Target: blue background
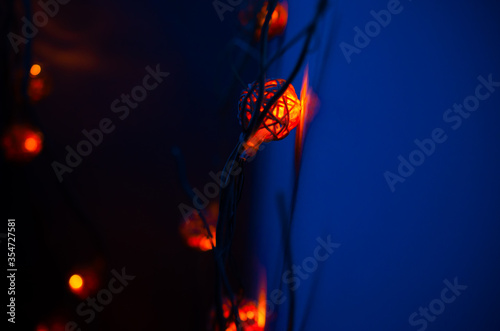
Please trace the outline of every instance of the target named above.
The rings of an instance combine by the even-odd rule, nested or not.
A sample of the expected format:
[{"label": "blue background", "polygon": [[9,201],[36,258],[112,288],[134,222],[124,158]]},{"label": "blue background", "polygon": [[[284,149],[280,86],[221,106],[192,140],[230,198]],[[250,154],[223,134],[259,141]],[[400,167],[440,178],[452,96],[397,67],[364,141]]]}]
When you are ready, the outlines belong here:
[{"label": "blue background", "polygon": [[[500,82],[499,6],[491,1],[419,1],[401,1],[402,11],[392,17],[391,22],[348,62],[341,51],[340,42],[354,44],[355,26],[363,28],[373,18],[369,11],[387,9],[388,1],[341,1],[330,8],[308,57],[312,89],[318,94],[321,105],[307,135],[290,233],[293,264],[299,265],[314,252],[319,237],[341,244],[296,290],[295,330],[499,330],[500,262],[500,178],[498,174],[500,137],[500,87],[455,130],[443,120],[443,112],[474,94],[479,75]],[[269,144],[259,155],[255,187],[253,221],[257,223],[254,235],[268,278],[268,291],[281,288],[289,299],[290,292],[279,281],[288,268],[283,259],[284,237],[280,228],[291,212],[293,183],[293,138]],[[395,193],[391,191],[384,177],[386,171],[398,174],[398,154],[406,158],[417,147],[413,141],[429,138],[434,128],[442,128],[448,137],[404,182],[395,184]],[[456,276],[458,284],[468,286],[453,303],[446,304],[444,311],[425,327],[409,325],[409,315],[439,298],[446,278],[452,283]],[[289,1],[289,26],[284,39],[289,39],[311,20],[315,7],[310,1]],[[286,78],[298,58],[299,46],[286,55],[274,75]],[[284,330],[287,323],[288,300],[279,306],[269,329]],[[298,92],[302,81],[300,76],[293,83]]]}]

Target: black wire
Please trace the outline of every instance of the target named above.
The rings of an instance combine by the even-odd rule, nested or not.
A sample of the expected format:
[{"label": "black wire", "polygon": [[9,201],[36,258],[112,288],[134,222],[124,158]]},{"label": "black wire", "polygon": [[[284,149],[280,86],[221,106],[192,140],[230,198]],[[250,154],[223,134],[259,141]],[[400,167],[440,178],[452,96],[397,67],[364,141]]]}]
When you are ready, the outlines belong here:
[{"label": "black wire", "polygon": [[[179,178],[181,182],[181,186],[188,197],[193,201],[195,194],[188,180],[185,163],[181,150],[176,146],[174,146],[171,151],[172,155],[175,157],[178,170]],[[207,232],[207,236],[211,239],[214,238],[211,232],[208,222],[205,217],[205,216],[201,210],[196,210],[197,214],[202,221]],[[214,245],[212,240],[210,240],[211,245],[213,250]]]},{"label": "black wire", "polygon": [[[264,91],[266,75],[265,76],[266,71],[265,58],[266,54],[269,23],[275,8],[277,4],[277,0],[273,0],[268,3],[268,9],[264,24],[262,28],[261,37],[260,62],[260,72],[258,82],[259,80],[259,89],[257,101],[257,105],[253,111],[253,115],[248,126],[248,131],[246,132],[245,141],[247,141],[249,137],[248,132],[253,134],[260,125],[263,120],[259,121],[261,113],[260,111],[262,104],[264,96]],[[249,92],[249,96],[253,94],[253,90],[255,87],[255,82]],[[244,109],[246,109],[246,98],[244,104]]]},{"label": "black wire", "polygon": [[[311,25],[307,28],[308,32],[306,40],[303,48],[295,67],[283,86],[280,88],[279,92],[275,94],[267,104],[262,112],[257,112],[257,118],[253,126],[250,126],[250,130],[246,132],[244,141],[247,141],[258,129],[271,108],[276,102],[284,93],[295,78],[299,71],[304,61],[308,51],[309,45],[311,41],[316,28],[317,24],[319,18],[325,10],[328,2],[327,0],[320,0],[317,9],[316,14]],[[255,116],[251,119],[254,120]]]},{"label": "black wire", "polygon": [[[311,40],[316,28],[317,21],[326,8],[327,0],[320,0],[314,20],[306,29],[307,37],[298,60],[291,74],[279,90],[266,104],[264,110],[260,112],[263,103],[266,74],[269,64],[265,63],[268,31],[270,19],[277,4],[277,0],[271,0],[268,4],[268,10],[261,34],[260,63],[260,70],[258,80],[259,89],[256,108],[253,109],[253,115],[247,128],[242,136],[243,140],[238,143],[228,159],[224,168],[226,177],[222,179],[223,185],[220,196],[219,216],[217,224],[215,253],[218,270],[218,284],[223,283],[230,300],[237,330],[241,329],[238,310],[234,299],[234,295],[225,270],[225,261],[231,246],[234,233],[236,211],[241,195],[243,183],[243,170],[239,175],[231,176],[232,171],[240,158],[242,151],[242,142],[246,142],[258,129],[271,108],[287,89],[298,73],[306,57]],[[293,330],[294,298],[291,303],[288,329]],[[225,326],[225,319],[220,317],[223,308],[218,307],[217,311],[219,318],[219,326],[222,331]],[[279,52],[280,56],[298,40],[303,32],[289,43],[283,50]],[[251,98],[257,85],[255,80],[248,92]],[[217,291],[217,303],[221,305],[222,287]],[[242,111],[246,110],[248,98],[244,98]],[[288,228],[288,237],[290,236],[291,222],[291,216]],[[291,252],[288,256],[287,263],[291,262]],[[276,54],[272,61],[276,59]],[[296,198],[296,192],[293,197]]]},{"label": "black wire", "polygon": [[[229,184],[227,188],[223,188],[220,198],[220,209],[216,235],[216,250],[221,252],[217,256],[217,262],[220,268],[224,269],[224,262],[226,256],[231,246],[234,233],[235,217],[237,206],[239,201],[243,183],[242,176],[243,171],[232,180],[229,171],[228,174]],[[268,2],[266,18],[261,33],[260,74],[260,78],[259,93],[256,110],[260,110],[263,101],[265,80],[265,60],[269,23],[275,8],[277,4],[277,0],[272,0]],[[234,301],[234,297],[233,292],[229,283],[224,277],[223,279],[224,283],[232,304],[232,312],[234,316],[236,326],[238,331],[241,329],[238,310]],[[232,169],[234,166],[234,161],[239,159],[242,151],[239,143],[236,149],[238,154],[229,157],[229,161]],[[226,276],[225,269],[219,275],[223,277]],[[254,115],[249,126],[250,128],[255,119]],[[254,84],[249,92],[251,96],[253,90]],[[229,214],[224,213],[229,207]],[[220,323],[221,330],[224,326]],[[244,104],[246,110],[246,98]]]}]

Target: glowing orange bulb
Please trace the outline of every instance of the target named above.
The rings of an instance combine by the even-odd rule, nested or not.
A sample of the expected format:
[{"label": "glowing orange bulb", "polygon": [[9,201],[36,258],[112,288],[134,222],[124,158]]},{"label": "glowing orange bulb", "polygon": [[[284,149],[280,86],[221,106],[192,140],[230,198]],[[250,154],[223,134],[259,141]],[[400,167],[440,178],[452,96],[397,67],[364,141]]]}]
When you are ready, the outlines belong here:
[{"label": "glowing orange bulb", "polygon": [[30,70],[31,77],[32,76],[36,76],[40,74],[41,70],[41,66],[37,64],[33,64]]},{"label": "glowing orange bulb", "polygon": [[[248,155],[252,155],[259,147],[261,143],[268,142],[285,138],[299,123],[301,110],[301,105],[299,100],[292,85],[289,85],[281,97],[270,107],[269,111],[264,118],[260,126],[253,136],[247,141],[245,147]],[[253,83],[241,93],[239,101],[239,120],[244,129],[247,130],[253,116],[257,114],[257,106],[259,87],[259,83]],[[286,82],[282,79],[268,79],[265,83],[264,92],[264,96],[260,111],[262,113],[270,101]]]},{"label": "glowing orange bulb", "polygon": [[82,288],[83,284],[83,280],[81,276],[77,274],[75,274],[70,277],[69,282],[70,287],[74,290],[78,290]]}]

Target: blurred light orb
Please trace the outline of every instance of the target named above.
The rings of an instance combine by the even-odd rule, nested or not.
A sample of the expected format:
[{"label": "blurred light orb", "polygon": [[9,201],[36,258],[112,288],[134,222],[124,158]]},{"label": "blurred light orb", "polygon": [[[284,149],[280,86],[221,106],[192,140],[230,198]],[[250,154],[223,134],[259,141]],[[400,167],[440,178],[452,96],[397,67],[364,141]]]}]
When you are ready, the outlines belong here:
[{"label": "blurred light orb", "polygon": [[14,124],[6,130],[2,138],[2,145],[6,158],[11,161],[20,162],[29,162],[40,153],[43,147],[43,136],[41,132],[26,124]]},{"label": "blurred light orb", "polygon": [[199,212],[203,213],[213,237],[209,237],[205,224],[197,212],[191,213],[187,220],[182,221],[179,228],[181,235],[185,240],[188,246],[203,251],[207,251],[212,249],[212,243],[215,247],[216,226],[218,217],[219,204],[213,201],[205,210]]},{"label": "blurred light orb", "polygon": [[[269,22],[268,39],[270,40],[280,35],[282,35],[286,28],[288,19],[288,5],[286,1],[278,2]],[[266,0],[261,10],[257,15],[257,23],[255,33],[255,39],[258,40],[260,39],[261,31],[266,19],[268,3]]]},{"label": "blurred light orb", "polygon": [[38,75],[41,73],[41,66],[38,64],[33,64],[30,69],[30,74],[33,78],[34,77]]},{"label": "blurred light orb", "polygon": [[80,290],[83,286],[83,279],[80,275],[76,274],[75,274],[71,276],[69,280],[69,285],[72,290]]}]

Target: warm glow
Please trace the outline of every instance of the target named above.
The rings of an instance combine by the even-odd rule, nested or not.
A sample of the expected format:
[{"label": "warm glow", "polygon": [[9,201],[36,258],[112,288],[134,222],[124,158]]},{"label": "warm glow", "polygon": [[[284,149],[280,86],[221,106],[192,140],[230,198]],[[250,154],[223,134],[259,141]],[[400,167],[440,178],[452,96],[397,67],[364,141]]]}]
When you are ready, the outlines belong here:
[{"label": "warm glow", "polygon": [[[282,34],[285,30],[287,25],[288,15],[288,5],[286,1],[278,2],[269,22],[268,37],[269,40],[273,38]],[[261,10],[257,15],[257,23],[255,33],[255,39],[260,39],[261,31],[264,24],[267,13],[268,2],[266,1],[263,6]]]},{"label": "warm glow", "polygon": [[37,64],[33,64],[30,70],[31,77],[32,75],[33,77],[39,75],[41,71],[41,66]]},{"label": "warm glow", "polygon": [[15,124],[8,128],[2,138],[2,146],[5,152],[6,157],[8,160],[20,162],[25,162],[29,161],[39,154],[43,147],[43,135],[29,125],[25,124]]},{"label": "warm glow", "polygon": [[100,257],[90,263],[83,265],[76,265],[71,269],[67,275],[68,277],[68,288],[72,293],[74,295],[81,299],[84,299],[95,294],[98,290],[102,288],[101,280],[106,264]]},{"label": "warm glow", "polygon": [[36,331],[49,331],[49,328],[44,324],[40,324],[36,327]]},{"label": "warm glow", "polygon": [[32,137],[30,137],[26,139],[24,145],[25,149],[30,152],[34,152],[38,147],[38,143],[36,139]]},{"label": "warm glow", "polygon": [[257,308],[257,317],[256,321],[258,326],[263,329],[264,329],[266,321],[266,313],[267,309],[266,305],[267,297],[267,281],[265,269],[261,269],[263,270],[260,273],[260,287]]},{"label": "warm glow", "polygon": [[70,276],[69,283],[70,287],[74,290],[78,290],[82,288],[83,284],[83,280],[81,276],[77,274]]},{"label": "warm glow", "polygon": [[49,94],[49,89],[46,83],[46,80],[40,77],[32,77],[29,82],[28,91],[28,95],[33,102],[35,102],[39,101]]},{"label": "warm glow", "polygon": [[[245,147],[248,154],[251,155],[257,151],[261,143],[268,142],[285,138],[297,125],[300,118],[301,108],[300,101],[297,96],[293,86],[289,85],[284,94],[275,102],[266,115],[258,130],[254,134],[246,143]],[[241,93],[239,101],[239,115],[240,123],[246,131],[254,114],[256,114],[255,108],[257,107],[259,83],[249,84],[249,87]],[[263,101],[261,106],[260,113],[264,110],[268,103],[286,82],[282,79],[268,79],[265,84]],[[252,93],[249,93],[254,85]]]},{"label": "warm glow", "polygon": [[[264,291],[263,301],[264,299],[263,305],[250,300],[242,300],[239,305],[238,310],[241,322],[241,329],[244,331],[263,331],[265,324],[265,308],[266,310],[265,301],[266,295]],[[223,306],[223,316],[229,320],[226,329],[226,331],[236,330],[236,325],[234,321],[234,317],[232,314],[231,303],[227,298]],[[264,315],[259,311],[263,307],[264,311]],[[258,301],[261,301],[262,296],[261,297]],[[216,317],[215,316],[214,312],[212,316]]]},{"label": "warm glow", "polygon": [[205,224],[197,212],[193,212],[187,219],[182,221],[179,229],[181,234],[184,238],[189,246],[204,251],[211,250],[214,245],[215,247],[216,226],[218,217],[218,209],[219,211],[218,203],[215,202],[210,204],[208,208],[202,211],[205,218],[208,224],[212,237],[209,237]]}]

